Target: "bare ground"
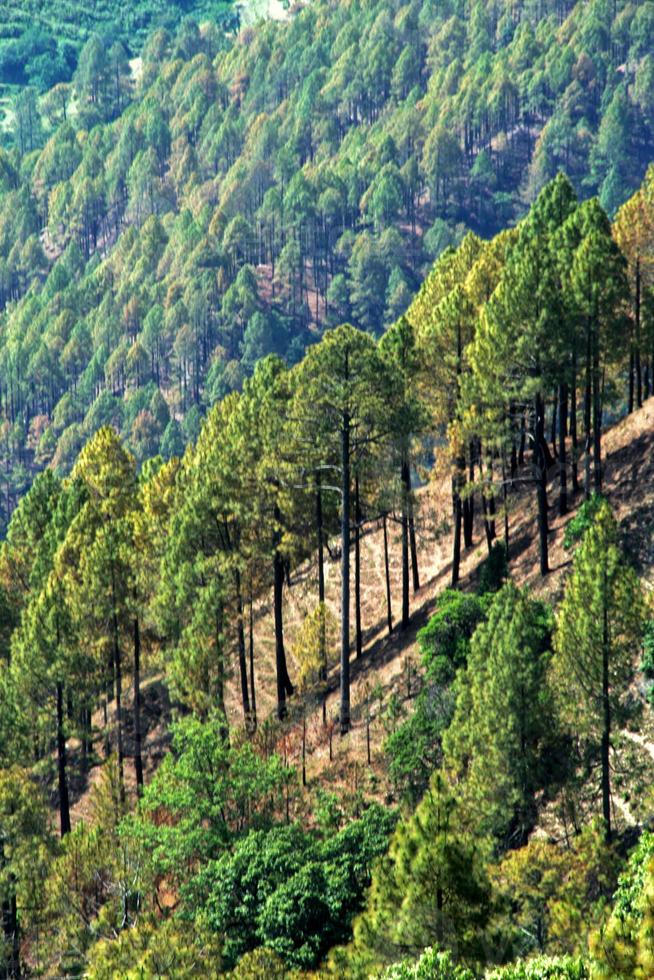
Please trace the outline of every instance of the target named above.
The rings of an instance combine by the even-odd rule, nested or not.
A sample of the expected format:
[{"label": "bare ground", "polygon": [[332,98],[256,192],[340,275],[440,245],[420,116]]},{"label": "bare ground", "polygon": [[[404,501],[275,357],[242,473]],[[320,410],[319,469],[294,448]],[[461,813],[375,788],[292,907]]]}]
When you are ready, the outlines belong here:
[{"label": "bare ground", "polygon": [[[342,798],[361,788],[384,799],[390,796],[381,746],[388,727],[369,691],[379,685],[386,703],[392,693],[406,712],[419,687],[417,632],[433,612],[436,596],[450,584],[451,556],[449,477],[437,478],[417,492],[416,530],[421,587],[410,598],[411,623],[404,633],[397,627],[401,590],[401,548],[399,523],[388,523],[394,630],[388,635],[385,590],[382,528],[375,522],[368,528],[361,541],[363,655],[359,660],[352,655],[353,728],[344,738],[336,732],[339,680],[336,649],[331,650],[333,664],[328,677],[327,728],[322,724],[322,709],[316,698],[307,705],[307,771],[309,796],[316,787],[333,789]],[[650,588],[654,574],[654,398],[607,431],[604,441],[605,477],[604,490],[613,505],[623,533],[626,548]],[[543,580],[539,575],[534,494],[528,486],[510,496],[510,572],[517,584],[529,586],[535,594],[554,601],[560,596],[571,556],[563,549],[563,530],[584,498],[580,492],[570,503],[570,513],[561,518],[556,511],[558,489],[553,481],[549,487],[551,573]],[[270,605],[260,604],[255,617],[255,667],[259,722],[275,717],[274,632]],[[291,678],[298,676],[292,648],[301,622],[317,603],[317,565],[309,561],[292,572],[290,588],[285,588],[285,635]],[[171,708],[160,674],[144,682],[147,724],[144,754],[147,781],[165,752]],[[638,755],[638,766],[654,776],[654,723],[647,707],[638,735],[628,735],[629,749]],[[487,554],[483,523],[477,506],[473,547],[464,552],[461,569],[463,588],[473,588],[480,563]],[[301,736],[297,698],[290,699],[290,719],[283,733],[275,729],[279,747],[290,761],[300,764]],[[337,560],[326,561],[326,602],[336,618],[340,615],[340,567]],[[616,802],[616,819],[626,825],[638,819],[639,804],[634,805],[633,788],[625,784]],[[228,694],[228,714],[233,725],[243,725],[236,675],[231,678]],[[88,788],[98,778],[99,766],[95,766],[86,785],[80,786],[73,807],[73,820],[86,815]],[[365,700],[372,701],[372,765],[367,764]],[[126,761],[127,784],[133,793],[132,762]],[[126,691],[127,716],[132,692]],[[329,758],[330,733],[333,759]],[[305,808],[309,800],[295,804]]]}]

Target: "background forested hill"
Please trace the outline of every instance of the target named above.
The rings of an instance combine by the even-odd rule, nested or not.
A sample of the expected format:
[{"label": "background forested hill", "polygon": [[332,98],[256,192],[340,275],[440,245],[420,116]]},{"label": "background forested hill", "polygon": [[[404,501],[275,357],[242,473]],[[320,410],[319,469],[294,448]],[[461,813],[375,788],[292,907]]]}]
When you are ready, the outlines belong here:
[{"label": "background forested hill", "polygon": [[186,19],[174,35],[161,29],[148,39],[137,72],[96,36],[87,42],[72,85],[61,84],[39,100],[32,88],[23,89],[0,162],[0,404],[2,419],[3,521],[37,468],[50,462],[65,471],[88,436],[107,422],[117,426],[140,461],[160,449],[168,457],[195,436],[205,407],[239,386],[260,356],[276,351],[293,363],[325,326],[346,320],[377,333],[404,311],[431,259],[469,227],[486,236],[515,221],[545,182],[563,167],[583,197],[597,192],[610,215],[641,179],[654,147],[654,9],[651,2],[531,3],[335,2],[318,0],[293,11],[288,21],[243,30],[227,52],[222,33]]},{"label": "background forested hill", "polygon": [[123,45],[130,56],[136,56],[149,33],[157,27],[175,28],[189,13],[199,18],[209,17],[224,29],[232,29],[238,25],[238,12],[230,0],[131,0],[130,4],[112,0],[4,0],[0,25],[0,87],[30,84],[43,91],[60,82],[69,81],[77,64],[81,49],[93,33],[98,33],[111,45]]}]

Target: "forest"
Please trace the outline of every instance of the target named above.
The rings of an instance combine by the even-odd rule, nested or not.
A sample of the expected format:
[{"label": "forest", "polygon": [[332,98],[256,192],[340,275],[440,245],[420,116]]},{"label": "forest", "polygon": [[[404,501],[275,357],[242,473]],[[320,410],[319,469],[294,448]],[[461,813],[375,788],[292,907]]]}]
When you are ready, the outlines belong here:
[{"label": "forest", "polygon": [[453,980],[623,980],[654,976],[654,615],[651,586],[654,563],[654,206],[653,123],[654,11],[651,3],[314,2],[237,31],[187,18],[148,33],[135,71],[125,52],[92,33],[70,77],[44,92],[22,82],[0,157],[0,405],[2,444],[0,580],[0,967],[5,977]]},{"label": "forest", "polygon": [[[580,201],[563,174],[546,184],[521,223],[485,242],[471,232],[439,257],[408,309],[378,340],[349,323],[329,330],[290,368],[276,354],[262,358],[241,390],[218,401],[181,457],[155,456],[140,467],[112,427],[104,426],[85,444],[67,478],[46,468],[13,512],[0,560],[3,641],[0,810],[4,825],[2,892],[8,974],[115,976],[625,977],[650,975],[654,838],[648,829],[648,765],[629,760],[627,731],[647,741],[654,627],[647,587],[604,488],[606,419],[645,411],[653,380],[654,170],[611,225],[597,198]],[[400,636],[410,629],[410,596],[420,588],[418,553],[429,500],[414,484],[424,459],[432,482],[446,483],[449,578],[417,640],[420,657],[407,681],[408,712],[382,685],[352,688],[352,675],[366,658],[363,548],[370,529],[383,527],[386,571],[384,625]],[[155,672],[172,702],[166,750],[145,779],[142,677]],[[355,727],[366,736],[368,779],[354,766],[356,785],[328,782],[336,741],[352,740]],[[568,570],[553,595],[538,588],[551,577],[550,525],[564,515]],[[536,562],[530,588],[518,582],[521,549],[511,529],[526,506]],[[462,580],[462,556],[481,532],[486,557],[473,580]],[[289,594],[301,587],[308,607],[301,623],[286,623]],[[329,743],[329,760],[310,770],[316,730]],[[390,548],[400,549],[398,584],[388,574]],[[70,816],[87,783],[84,817]],[[382,753],[381,777],[371,764]]]},{"label": "forest", "polygon": [[109,47],[116,44],[135,58],[149,35],[156,28],[175,29],[184,18],[190,15],[202,19],[207,17],[223,30],[232,30],[238,26],[239,14],[229,0],[177,0],[167,3],[162,0],[133,0],[126,6],[111,0],[97,0],[82,2],[68,0],[4,0],[0,25],[0,96],[5,88],[9,95],[16,87],[29,85],[41,92],[46,92],[57,84],[70,81],[77,67],[80,53],[87,41],[94,35],[99,35]]},{"label": "forest", "polygon": [[148,37],[135,72],[124,47],[93,34],[82,50],[73,78],[40,95],[34,85],[20,88],[0,162],[0,379],[2,527],[35,473],[47,464],[67,473],[85,442],[104,424],[115,427],[139,463],[159,452],[169,458],[198,436],[200,419],[215,402],[240,387],[258,359],[273,352],[294,364],[325,329],[346,321],[377,336],[400,316],[443,247],[459,244],[468,229],[486,238],[515,223],[546,182],[564,169],[581,197],[597,195],[609,216],[636,190],[653,155],[654,15],[651,2],[536,3],[344,3],[315,0],[284,20],[246,28],[230,43],[214,24],[184,19],[175,31],[159,29]]}]

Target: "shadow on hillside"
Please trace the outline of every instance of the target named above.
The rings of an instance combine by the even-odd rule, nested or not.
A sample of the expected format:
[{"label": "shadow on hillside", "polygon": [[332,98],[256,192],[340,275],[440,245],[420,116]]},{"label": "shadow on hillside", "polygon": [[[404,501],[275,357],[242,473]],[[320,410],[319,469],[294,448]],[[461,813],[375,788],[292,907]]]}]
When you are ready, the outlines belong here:
[{"label": "shadow on hillside", "polygon": [[[161,678],[144,682],[141,689],[141,718],[143,766],[146,776],[157,768],[170,743],[169,725],[171,718],[171,704],[168,692]],[[93,780],[93,771],[105,761],[105,744],[104,733],[101,729],[102,711],[94,717],[93,748],[85,768],[81,745],[78,740],[70,740],[68,748],[68,784],[70,806],[75,807],[88,791]],[[135,783],[133,764],[134,750],[134,726],[132,689],[123,690],[123,740],[125,763],[125,781],[128,788]],[[109,707],[109,752],[116,752],[117,740],[115,725],[115,701]],[[54,801],[58,806],[58,794],[54,792]]]}]

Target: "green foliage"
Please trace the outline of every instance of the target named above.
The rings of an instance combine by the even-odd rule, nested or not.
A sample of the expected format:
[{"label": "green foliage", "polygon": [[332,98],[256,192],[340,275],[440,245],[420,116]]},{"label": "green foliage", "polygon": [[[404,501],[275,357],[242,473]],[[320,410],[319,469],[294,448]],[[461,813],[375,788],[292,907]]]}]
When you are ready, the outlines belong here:
[{"label": "green foliage", "polygon": [[552,734],[550,722],[551,698],[546,682],[552,621],[550,610],[545,604],[531,599],[509,582],[494,597],[486,619],[473,634],[466,668],[459,673],[456,686],[456,706],[452,722],[444,737],[445,764],[462,782],[462,795],[474,821],[483,833],[494,835],[502,845],[525,841],[535,819],[535,793],[546,783],[548,750]]},{"label": "green foliage", "polygon": [[410,715],[389,734],[384,743],[384,750],[388,758],[389,774],[397,792],[415,807],[429,784],[430,776],[442,760],[441,737],[453,718],[455,699],[451,686],[458,668],[466,664],[474,631],[485,618],[490,603],[490,598],[453,590],[446,590],[437,598],[436,611],[425,627],[418,631],[417,638],[423,663],[426,669],[425,678]]},{"label": "green foliage", "polygon": [[280,794],[288,772],[277,755],[264,761],[249,742],[232,747],[225,737],[224,720],[214,714],[205,723],[192,716],[173,724],[171,752],[166,756],[155,777],[146,787],[139,811],[127,820],[121,829],[126,838],[136,841],[150,854],[152,874],[183,875],[190,862],[209,860],[226,848],[234,835],[248,827],[271,825],[281,800]]},{"label": "green foliage", "polygon": [[275,952],[291,967],[309,968],[316,965],[331,945],[348,939],[352,917],[361,906],[364,893],[370,882],[373,862],[384,853],[395,821],[393,813],[373,804],[362,816],[335,835],[323,839],[294,825],[250,832],[236,841],[234,849],[207,863],[182,891],[185,911],[181,914],[199,919],[224,936],[223,952],[226,966],[233,966],[245,954],[262,945]]},{"label": "green foliage", "polygon": [[[643,654],[641,660],[640,668],[647,680],[654,681],[654,622],[650,620],[644,627],[643,636]],[[648,689],[647,697],[650,704],[654,704],[654,682]]]},{"label": "green foliage", "polygon": [[112,0],[101,0],[91,6],[78,6],[63,0],[47,4],[40,0],[30,0],[26,3],[7,0],[0,32],[0,83],[15,85],[31,84],[43,92],[61,82],[69,81],[88,40],[94,36],[111,37],[115,43],[126,44],[133,56],[138,55],[149,34],[157,27],[175,29],[189,13],[197,17],[209,16],[228,29],[238,22],[238,17],[229,0],[178,0],[170,5],[157,0],[138,0],[127,12]]},{"label": "green foliage", "polygon": [[128,980],[137,980],[144,977],[173,976],[185,980],[200,975],[212,980],[224,975],[221,962],[221,938],[206,929],[180,922],[173,918],[159,920],[153,917],[144,917],[135,928],[122,929],[117,938],[100,940],[93,947],[88,962],[88,973],[98,980],[110,980],[118,975]]},{"label": "green foliage", "polygon": [[602,503],[605,499],[601,494],[593,493],[588,499],[583,502],[575,515],[566,525],[563,542],[564,548],[570,550],[582,540],[585,534],[593,525]]},{"label": "green foliage", "polygon": [[417,637],[423,661],[428,673],[437,676],[442,667],[443,661],[448,662],[452,671],[466,665],[470,647],[470,641],[478,625],[486,616],[490,600],[484,597],[466,593],[456,590],[445,590],[438,598],[436,611],[427,625],[419,631]]},{"label": "green foliage", "polygon": [[581,959],[570,957],[563,957],[557,958],[542,956],[513,964],[485,973],[486,980],[589,980],[591,974],[587,963]]},{"label": "green foliage", "polygon": [[468,968],[456,964],[449,952],[440,952],[432,948],[427,948],[415,963],[407,963],[395,964],[387,969],[380,976],[380,980],[473,980],[474,975]]},{"label": "green foliage", "polygon": [[[10,147],[0,163],[0,309],[3,319],[0,366],[16,391],[6,414],[18,444],[11,453],[12,494],[20,492],[21,479],[47,460],[31,456],[30,429],[43,430],[42,452],[66,471],[106,405],[105,393],[115,400],[113,418],[139,462],[162,447],[165,425],[147,405],[133,414],[121,408],[151,382],[165,395],[172,419],[191,418],[185,438],[197,433],[198,409],[239,388],[257,359],[275,352],[294,364],[325,326],[348,320],[375,334],[403,314],[432,259],[472,228],[486,238],[521,217],[525,206],[565,165],[576,188],[599,193],[610,211],[641,179],[651,154],[653,120],[647,86],[651,30],[644,0],[598,17],[594,8],[566,0],[561,7],[499,4],[468,26],[470,12],[459,1],[435,12],[428,0],[391,13],[380,0],[364,8],[344,6],[335,13],[325,0],[282,21],[266,21],[234,41],[223,34],[241,15],[227,0],[138,0],[125,11],[112,0],[84,5],[10,0],[1,28],[0,76],[19,86],[1,132]],[[614,260],[598,240],[566,278],[579,295],[584,263]],[[460,308],[459,295],[441,307],[451,327]],[[561,45],[557,24],[566,21],[566,38]]]},{"label": "green foliage", "polygon": [[508,563],[506,547],[503,542],[495,542],[492,547],[490,553],[480,565],[478,590],[481,595],[497,592],[508,577]]},{"label": "green foliage", "polygon": [[634,651],[640,647],[645,619],[645,604],[641,584],[620,550],[618,526],[608,502],[600,501],[592,524],[585,534],[574,556],[572,573],[566,584],[564,597],[557,611],[551,678],[563,723],[600,761],[602,801],[606,832],[610,838],[611,747],[614,726],[622,725],[635,708],[629,690],[634,672]]},{"label": "green foliage", "polygon": [[400,822],[391,841],[388,855],[376,866],[365,912],[355,923],[353,944],[333,954],[333,967],[353,977],[368,976],[374,968],[396,960],[409,952],[416,956],[430,943],[456,952],[459,957],[473,961],[481,957],[483,936],[490,909],[490,886],[483,867],[481,852],[484,841],[469,836],[460,822],[456,799],[449,793],[441,775],[437,772],[432,778],[430,787],[413,815]]}]

